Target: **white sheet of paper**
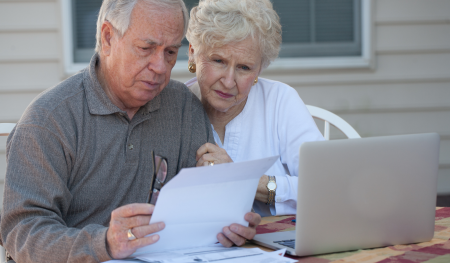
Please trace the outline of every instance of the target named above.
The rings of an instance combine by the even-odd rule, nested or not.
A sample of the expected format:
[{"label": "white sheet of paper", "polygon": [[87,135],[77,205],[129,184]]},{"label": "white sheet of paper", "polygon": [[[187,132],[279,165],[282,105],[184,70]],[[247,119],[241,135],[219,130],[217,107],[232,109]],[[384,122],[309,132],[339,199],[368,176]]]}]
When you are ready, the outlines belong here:
[{"label": "white sheet of paper", "polygon": [[150,223],[165,222],[166,226],[164,230],[158,232],[160,239],[157,243],[137,250],[132,257],[148,253],[195,247],[207,246],[217,242],[217,234],[221,232],[223,227],[236,223],[246,226],[249,224],[244,219],[245,214],[251,210],[257,187],[260,177],[272,166],[279,156],[274,156],[266,158],[244,162],[221,164],[217,165],[182,169],[179,174],[172,179],[162,188],[153,214]]},{"label": "white sheet of paper", "polygon": [[284,263],[296,262],[296,261],[282,256],[279,254],[283,254],[285,250],[282,250],[270,252],[266,252],[258,248],[247,248],[233,247],[229,248],[212,246],[210,247],[205,247],[167,251],[168,252],[153,253],[139,256],[138,259],[147,262],[172,263],[185,263],[208,262],[231,262],[235,263],[239,262],[246,263],[252,262],[259,263],[275,262]]}]

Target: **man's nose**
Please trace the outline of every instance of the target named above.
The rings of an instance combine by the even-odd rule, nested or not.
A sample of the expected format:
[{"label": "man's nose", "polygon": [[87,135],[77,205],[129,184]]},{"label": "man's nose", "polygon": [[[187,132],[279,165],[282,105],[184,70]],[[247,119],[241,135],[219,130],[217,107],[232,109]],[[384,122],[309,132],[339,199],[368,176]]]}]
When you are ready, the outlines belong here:
[{"label": "man's nose", "polygon": [[222,82],[225,87],[229,89],[234,88],[236,85],[235,77],[235,73],[234,69],[230,67],[231,68],[226,69],[222,78],[221,79]]},{"label": "man's nose", "polygon": [[148,66],[149,70],[153,71],[157,74],[162,74],[166,73],[167,69],[165,58],[165,54],[164,51],[156,51],[158,52],[154,52],[150,57],[150,60]]}]

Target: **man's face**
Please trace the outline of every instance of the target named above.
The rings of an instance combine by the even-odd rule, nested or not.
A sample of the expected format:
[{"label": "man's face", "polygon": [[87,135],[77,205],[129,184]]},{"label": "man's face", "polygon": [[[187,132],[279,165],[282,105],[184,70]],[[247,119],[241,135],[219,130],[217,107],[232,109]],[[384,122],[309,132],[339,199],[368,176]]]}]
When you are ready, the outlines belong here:
[{"label": "man's face", "polygon": [[130,22],[130,26],[122,38],[118,37],[117,32],[111,39],[111,48],[107,55],[107,69],[106,73],[110,90],[115,101],[125,108],[136,108],[142,106],[157,96],[168,83],[170,79],[171,71],[176,62],[178,51],[183,35],[183,16],[181,11],[174,8],[164,9],[153,6],[142,1],[138,1],[133,10]]}]

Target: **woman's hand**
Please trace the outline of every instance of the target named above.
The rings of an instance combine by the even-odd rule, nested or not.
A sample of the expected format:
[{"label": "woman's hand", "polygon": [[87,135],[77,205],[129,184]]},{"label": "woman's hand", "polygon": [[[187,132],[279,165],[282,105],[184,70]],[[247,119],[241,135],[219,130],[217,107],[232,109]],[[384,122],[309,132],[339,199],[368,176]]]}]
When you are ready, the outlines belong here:
[{"label": "woman's hand", "polygon": [[267,203],[269,195],[269,190],[268,192],[267,186],[269,179],[267,175],[264,175],[260,178],[256,194],[255,199],[264,203]]},{"label": "woman's hand", "polygon": [[216,145],[210,143],[206,143],[200,147],[197,151],[196,157],[197,163],[197,167],[201,166],[205,166],[209,165],[210,162],[214,162],[214,164],[227,163],[233,162],[233,161],[229,156],[225,150]]}]

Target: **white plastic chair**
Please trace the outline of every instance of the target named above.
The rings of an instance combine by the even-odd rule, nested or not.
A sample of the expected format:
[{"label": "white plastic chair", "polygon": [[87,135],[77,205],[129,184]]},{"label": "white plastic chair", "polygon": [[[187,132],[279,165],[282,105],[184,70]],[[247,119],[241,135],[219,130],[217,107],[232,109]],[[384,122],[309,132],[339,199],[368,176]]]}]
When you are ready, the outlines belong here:
[{"label": "white plastic chair", "polygon": [[14,123],[0,123],[0,136],[8,136],[11,131],[12,131],[16,124]]},{"label": "white plastic chair", "polygon": [[308,110],[313,117],[325,121],[324,128],[324,138],[329,141],[330,137],[330,124],[334,126],[343,133],[350,139],[357,138],[362,138],[356,131],[353,127],[340,117],[333,113],[324,109],[315,106],[307,105],[306,106]]}]

